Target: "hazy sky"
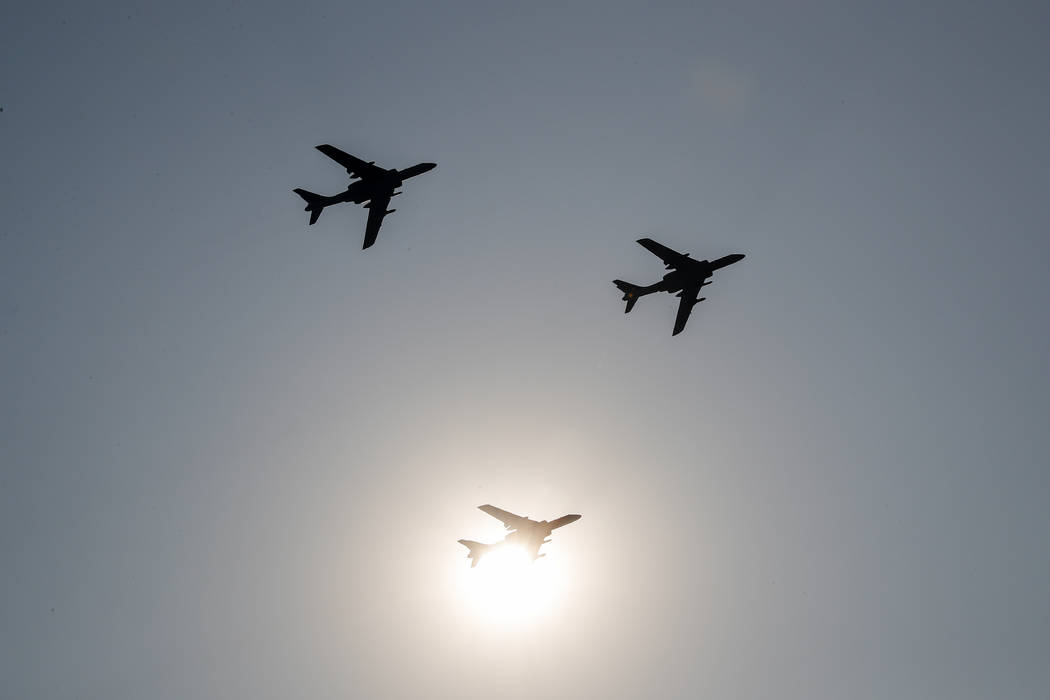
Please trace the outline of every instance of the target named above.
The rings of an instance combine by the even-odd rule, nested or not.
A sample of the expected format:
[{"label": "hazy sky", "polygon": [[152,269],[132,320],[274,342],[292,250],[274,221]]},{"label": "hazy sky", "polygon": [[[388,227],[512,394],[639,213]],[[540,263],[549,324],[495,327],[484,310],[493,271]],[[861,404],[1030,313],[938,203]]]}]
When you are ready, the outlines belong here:
[{"label": "hazy sky", "polygon": [[[0,48],[0,697],[57,699],[462,698],[1044,699],[1050,687],[1050,408],[1047,187],[1050,182],[1050,13],[1045,3],[733,2],[717,4],[579,3],[24,3],[4,11]],[[565,582],[544,616],[500,625],[473,613],[462,582],[471,569],[457,538],[495,539],[501,527],[474,507],[485,502],[538,518],[584,514],[545,547]],[[310,227],[294,186],[331,194],[346,186],[345,172],[312,148],[325,142],[392,168],[433,160],[437,169],[407,183],[372,250],[360,250],[366,211],[344,204]],[[675,299],[648,296],[626,317],[613,278],[648,284],[664,272],[660,262],[632,241],[645,235],[702,259],[742,251],[747,260],[719,272],[682,336],[671,338]]]}]

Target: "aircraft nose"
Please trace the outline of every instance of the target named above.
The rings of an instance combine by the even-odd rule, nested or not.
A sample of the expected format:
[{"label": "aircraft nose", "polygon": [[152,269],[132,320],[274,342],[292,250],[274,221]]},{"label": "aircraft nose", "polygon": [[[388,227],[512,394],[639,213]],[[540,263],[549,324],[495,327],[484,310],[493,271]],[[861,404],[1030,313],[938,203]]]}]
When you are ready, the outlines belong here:
[{"label": "aircraft nose", "polygon": [[430,171],[436,167],[436,163],[420,163],[420,171],[421,173]]}]

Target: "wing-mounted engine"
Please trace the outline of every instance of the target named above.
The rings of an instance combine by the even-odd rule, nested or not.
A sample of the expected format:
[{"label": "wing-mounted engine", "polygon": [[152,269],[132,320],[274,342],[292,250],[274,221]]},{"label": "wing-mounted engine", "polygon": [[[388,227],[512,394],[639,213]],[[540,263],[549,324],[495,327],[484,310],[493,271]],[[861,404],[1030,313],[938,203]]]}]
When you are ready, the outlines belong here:
[{"label": "wing-mounted engine", "polygon": [[[347,172],[351,179],[361,179],[362,176],[352,167],[348,167]],[[371,166],[376,163],[373,161],[368,161],[365,165]]]},{"label": "wing-mounted engine", "polygon": [[[674,295],[677,297],[682,299],[682,304],[688,304],[688,309],[703,301],[707,298],[702,297],[694,299],[688,299],[686,295],[686,289]],[[710,283],[705,283],[700,286],[703,286]]]},{"label": "wing-mounted engine", "polygon": [[393,190],[403,185],[403,179],[400,171],[394,167],[385,171],[386,175],[385,179],[391,190]]},{"label": "wing-mounted engine", "polygon": [[[370,201],[362,206],[367,209],[373,209],[374,201]],[[383,212],[384,216],[395,212],[397,209],[388,209]]]},{"label": "wing-mounted engine", "polygon": [[[684,289],[675,294],[675,296],[680,298],[684,297],[688,293],[689,289]],[[713,282],[710,280],[701,282],[698,286],[698,288],[701,288],[709,285]]]},{"label": "wing-mounted engine", "polygon": [[[666,262],[668,263],[665,263],[665,269],[668,270],[674,269],[675,265],[670,262]],[[687,258],[691,257],[689,253],[685,253],[681,256],[685,258]]]}]

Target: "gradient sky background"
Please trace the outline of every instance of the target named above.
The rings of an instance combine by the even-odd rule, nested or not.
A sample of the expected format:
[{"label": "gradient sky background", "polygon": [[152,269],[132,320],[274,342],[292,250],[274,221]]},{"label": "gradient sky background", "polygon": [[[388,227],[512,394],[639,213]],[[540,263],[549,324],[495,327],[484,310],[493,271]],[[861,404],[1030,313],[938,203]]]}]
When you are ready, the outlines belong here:
[{"label": "gradient sky background", "polygon": [[[0,695],[12,698],[837,698],[1045,698],[1050,687],[1050,502],[1047,254],[1050,97],[1046,3],[738,2],[652,6],[641,3],[28,3],[4,12],[0,43]],[[538,518],[583,513],[546,548],[568,579],[549,616],[503,627],[470,614],[457,583],[469,567],[458,537],[495,538],[501,526],[473,508],[486,502]],[[293,186],[331,194],[346,186],[344,171],[312,149],[327,142],[391,168],[434,160],[439,168],[407,184],[373,249],[361,251],[365,210],[334,207],[311,229]],[[647,297],[626,317],[613,278],[649,283],[664,270],[634,239],[646,235],[702,259],[743,251],[746,261],[718,273],[683,335],[671,338],[675,299]]]}]

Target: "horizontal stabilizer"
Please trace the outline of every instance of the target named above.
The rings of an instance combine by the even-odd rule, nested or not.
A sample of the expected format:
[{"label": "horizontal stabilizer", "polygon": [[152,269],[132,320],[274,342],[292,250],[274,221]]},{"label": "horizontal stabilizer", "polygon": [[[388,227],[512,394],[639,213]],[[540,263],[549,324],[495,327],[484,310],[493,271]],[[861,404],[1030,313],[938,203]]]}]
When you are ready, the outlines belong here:
[{"label": "horizontal stabilizer", "polygon": [[306,203],[307,201],[308,208],[314,206],[323,205],[327,197],[299,188],[297,188],[292,191],[300,196]]},{"label": "horizontal stabilizer", "polygon": [[461,539],[457,541],[468,548],[468,556],[472,561],[471,568],[476,567],[482,558],[493,546],[486,544],[464,539]]},{"label": "horizontal stabilizer", "polygon": [[297,188],[292,191],[300,196],[308,205],[303,209],[310,213],[309,225],[313,225],[317,221],[324,208],[330,203],[328,197],[304,190],[304,189]]},{"label": "horizontal stabilizer", "polygon": [[622,300],[626,301],[627,303],[624,313],[629,313],[633,308],[639,298],[646,293],[642,287],[620,280],[613,280],[614,285],[624,293]]}]

